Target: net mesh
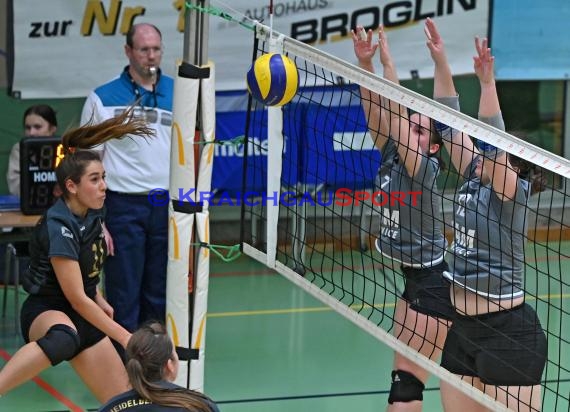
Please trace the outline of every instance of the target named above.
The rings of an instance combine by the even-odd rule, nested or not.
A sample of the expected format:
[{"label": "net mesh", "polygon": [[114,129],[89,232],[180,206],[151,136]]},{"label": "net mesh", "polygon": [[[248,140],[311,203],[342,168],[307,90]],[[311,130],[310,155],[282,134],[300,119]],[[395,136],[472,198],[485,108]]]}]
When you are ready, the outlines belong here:
[{"label": "net mesh", "polygon": [[[288,38],[279,38],[279,48],[296,62],[300,78],[300,87],[293,101],[282,108],[282,147],[267,140],[271,129],[267,108],[251,99],[246,128],[244,194],[249,193],[242,210],[242,236],[246,251],[256,249],[254,256],[284,273],[301,287],[305,287],[340,312],[406,356],[411,357],[440,377],[454,381],[434,363],[424,363],[401,347],[409,345],[434,361],[443,343],[436,339],[437,333],[419,333],[416,320],[396,315],[397,304],[401,299],[405,284],[400,263],[385,257],[377,250],[376,241],[381,231],[390,236],[395,217],[383,207],[389,202],[397,203],[404,197],[413,198],[409,188],[384,193],[378,169],[386,163],[373,141],[378,125],[367,123],[362,107],[378,105],[378,98],[367,100],[360,90],[362,86],[396,102],[408,113],[419,113],[483,142],[490,143],[508,152],[512,163],[520,168],[524,181],[531,182],[532,194],[523,204],[525,222],[499,222],[514,231],[511,239],[521,238],[524,249],[521,259],[524,266],[522,290],[526,304],[536,311],[545,334],[548,353],[540,384],[540,402],[543,410],[570,410],[570,347],[565,327],[569,323],[569,281],[564,275],[570,268],[570,219],[567,212],[569,163],[521,140],[445,107],[428,98],[389,83],[380,78]],[[433,226],[440,222],[449,245],[466,244],[476,240],[480,249],[491,246],[454,227],[454,213],[461,204],[459,197],[462,180],[443,150],[443,162],[450,166],[441,170],[431,187],[423,186],[417,190],[439,193],[442,215],[418,216]],[[254,45],[253,59],[269,51],[268,31],[262,26]],[[526,342],[499,332],[510,348]],[[511,365],[495,352],[489,352],[490,359],[507,368]],[[277,146],[279,164],[268,163],[268,151]],[[492,396],[513,407],[517,394],[505,401],[499,393]],[[528,352],[531,358],[540,357],[540,351],[529,343]],[[499,245],[505,251],[517,248],[515,240]],[[395,135],[403,124],[390,122],[390,135]],[[445,246],[447,262],[458,251]],[[394,111],[386,104],[383,116],[394,117]],[[279,176],[277,186],[268,184],[268,176]],[[411,261],[413,255],[402,251],[401,261]],[[473,390],[470,394],[482,402],[490,402]],[[411,117],[407,128],[417,127],[422,121],[413,122]],[[509,373],[526,374],[515,365]],[[511,323],[528,315],[514,314]],[[489,351],[484,344],[476,343],[481,352]],[[447,324],[441,322],[435,327],[447,330]],[[401,223],[408,218],[399,215]],[[438,246],[432,245],[434,255]],[[390,340],[395,335],[399,341]]]}]

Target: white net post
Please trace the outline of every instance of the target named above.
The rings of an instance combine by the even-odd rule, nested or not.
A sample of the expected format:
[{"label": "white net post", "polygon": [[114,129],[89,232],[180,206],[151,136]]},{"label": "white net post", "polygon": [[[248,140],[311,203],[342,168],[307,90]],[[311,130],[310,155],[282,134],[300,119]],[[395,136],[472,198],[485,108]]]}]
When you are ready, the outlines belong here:
[{"label": "white net post", "polygon": [[[283,113],[281,107],[268,107],[268,161],[267,184],[267,217],[268,223],[266,227],[267,251],[267,259],[266,263],[268,267],[274,267],[276,258],[278,237],[277,224],[279,216],[279,200],[281,186],[282,154],[284,145],[283,128]],[[276,53],[282,53],[282,37],[275,39],[270,39],[270,51]]]}]

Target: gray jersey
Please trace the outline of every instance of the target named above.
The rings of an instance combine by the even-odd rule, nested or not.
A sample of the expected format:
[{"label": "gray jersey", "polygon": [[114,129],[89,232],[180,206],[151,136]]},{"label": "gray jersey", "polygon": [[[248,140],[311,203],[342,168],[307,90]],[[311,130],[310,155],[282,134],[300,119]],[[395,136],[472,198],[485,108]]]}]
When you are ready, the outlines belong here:
[{"label": "gray jersey", "polygon": [[523,296],[525,234],[527,229],[526,206],[529,193],[529,183],[518,178],[515,199],[502,201],[493,190],[491,184],[483,185],[474,172],[478,158],[475,158],[467,172],[467,179],[460,189],[454,206],[454,222],[455,235],[449,260],[450,272],[444,272],[445,277],[471,291],[490,299],[511,299]]},{"label": "gray jersey", "polygon": [[[524,278],[524,248],[527,225],[526,216],[526,206],[529,194],[529,183],[518,178],[515,201],[502,201],[493,190],[491,184],[483,185],[474,172],[479,157],[475,157],[463,175],[467,179],[459,190],[454,205],[454,241],[451,247],[451,255],[448,261],[451,271],[443,273],[445,277],[471,291],[490,299],[511,299],[523,296],[522,286]],[[494,116],[481,118],[479,120],[505,131],[504,121],[500,112]],[[459,111],[459,104],[457,96],[435,99],[454,109]],[[448,141],[457,131],[447,127],[442,127],[442,138]],[[485,157],[494,158],[500,153],[496,148],[490,148],[489,152],[484,153]]]},{"label": "gray jersey", "polygon": [[382,151],[382,164],[376,180],[376,204],[380,206],[381,219],[380,228],[380,235],[376,242],[376,248],[384,255],[406,266],[416,268],[433,266],[442,262],[447,243],[443,231],[443,217],[441,209],[442,198],[436,185],[436,180],[439,170],[439,166],[437,160],[421,155],[421,165],[415,177],[410,177],[403,162],[399,158],[396,141],[389,139]]}]

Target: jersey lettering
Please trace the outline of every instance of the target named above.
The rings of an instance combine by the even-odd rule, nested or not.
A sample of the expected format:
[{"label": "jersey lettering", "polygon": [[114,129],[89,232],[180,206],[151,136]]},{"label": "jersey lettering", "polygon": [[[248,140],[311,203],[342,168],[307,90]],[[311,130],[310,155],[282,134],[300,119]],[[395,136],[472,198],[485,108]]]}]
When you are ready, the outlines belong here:
[{"label": "jersey lettering", "polygon": [[465,209],[466,203],[470,202],[472,198],[472,194],[460,194],[458,197],[458,203],[457,207],[456,214],[459,217],[465,217]]},{"label": "jersey lettering", "polygon": [[92,278],[96,276],[101,272],[104,260],[105,250],[103,247],[103,239],[99,239],[92,244],[93,260],[93,264],[91,272],[88,276]]},{"label": "jersey lettering", "polygon": [[455,221],[454,227],[455,225],[455,253],[464,256],[468,255],[470,250],[474,249],[475,229],[467,229],[456,222]]},{"label": "jersey lettering", "polygon": [[383,179],[383,181],[380,186],[380,187],[383,191],[384,189],[391,181],[392,180],[390,176],[388,175],[384,175],[382,179]]},{"label": "jersey lettering", "polygon": [[382,236],[387,237],[394,240],[397,238],[399,231],[399,211],[395,210],[390,213],[390,209],[384,208],[382,211]]}]

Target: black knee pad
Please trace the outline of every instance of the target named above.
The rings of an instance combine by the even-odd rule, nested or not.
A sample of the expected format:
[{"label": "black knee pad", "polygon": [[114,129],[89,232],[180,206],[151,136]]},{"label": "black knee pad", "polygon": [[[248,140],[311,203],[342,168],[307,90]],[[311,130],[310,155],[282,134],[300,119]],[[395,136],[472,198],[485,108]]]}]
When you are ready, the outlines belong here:
[{"label": "black knee pad", "polygon": [[392,383],[388,401],[390,405],[396,402],[400,402],[423,401],[423,391],[425,387],[423,383],[412,374],[401,370],[392,371]]},{"label": "black knee pad", "polygon": [[68,325],[62,324],[56,324],[51,327],[44,336],[37,341],[37,343],[54,366],[65,360],[70,360],[76,355],[80,347],[80,340],[76,331]]}]

